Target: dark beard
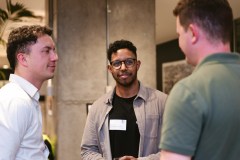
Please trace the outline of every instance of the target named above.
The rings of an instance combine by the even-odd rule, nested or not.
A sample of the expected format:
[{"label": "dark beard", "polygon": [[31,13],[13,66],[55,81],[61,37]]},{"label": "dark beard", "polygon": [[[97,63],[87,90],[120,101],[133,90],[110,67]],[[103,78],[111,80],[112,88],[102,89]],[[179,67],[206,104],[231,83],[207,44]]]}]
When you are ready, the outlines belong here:
[{"label": "dark beard", "polygon": [[132,86],[137,79],[137,74],[134,74],[134,75],[130,73],[128,73],[131,79],[129,80],[131,81],[125,80],[120,80],[118,77],[117,75],[117,77],[113,76],[113,77],[115,80],[118,86],[119,85],[123,87],[126,87],[127,88]]}]

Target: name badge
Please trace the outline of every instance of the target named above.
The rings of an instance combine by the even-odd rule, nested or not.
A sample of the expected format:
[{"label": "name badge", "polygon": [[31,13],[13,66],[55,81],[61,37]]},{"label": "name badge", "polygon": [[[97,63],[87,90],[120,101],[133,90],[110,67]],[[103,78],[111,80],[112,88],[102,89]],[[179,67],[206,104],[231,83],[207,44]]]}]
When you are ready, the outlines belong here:
[{"label": "name badge", "polygon": [[126,131],[127,120],[126,122],[126,120],[112,119],[110,121],[110,130],[119,130]]}]

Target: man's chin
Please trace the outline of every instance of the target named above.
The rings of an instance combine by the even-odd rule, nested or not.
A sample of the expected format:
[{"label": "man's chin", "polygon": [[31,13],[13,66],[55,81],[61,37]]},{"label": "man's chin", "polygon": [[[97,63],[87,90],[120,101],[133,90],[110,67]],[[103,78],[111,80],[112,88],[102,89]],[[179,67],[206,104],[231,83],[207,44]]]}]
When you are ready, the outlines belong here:
[{"label": "man's chin", "polygon": [[54,75],[51,75],[47,76],[46,80],[53,79],[54,77]]},{"label": "man's chin", "polygon": [[118,84],[124,87],[129,87],[134,83],[127,81],[121,81],[119,82],[118,83]]}]

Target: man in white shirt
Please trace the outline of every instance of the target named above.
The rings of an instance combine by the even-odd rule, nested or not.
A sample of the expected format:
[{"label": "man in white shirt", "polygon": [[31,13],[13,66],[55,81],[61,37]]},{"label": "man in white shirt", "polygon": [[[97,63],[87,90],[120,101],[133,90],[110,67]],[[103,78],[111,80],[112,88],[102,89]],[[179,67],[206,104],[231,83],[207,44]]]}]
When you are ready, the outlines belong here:
[{"label": "man in white shirt", "polygon": [[0,160],[47,160],[49,152],[43,141],[42,134],[42,119],[40,107],[38,101],[40,96],[39,91],[44,81],[53,78],[58,57],[55,51],[55,44],[51,37],[52,31],[51,29],[37,25],[31,26],[24,26],[13,30],[9,35],[7,47],[7,57],[14,74],[11,74],[9,80],[10,82],[0,89]]}]

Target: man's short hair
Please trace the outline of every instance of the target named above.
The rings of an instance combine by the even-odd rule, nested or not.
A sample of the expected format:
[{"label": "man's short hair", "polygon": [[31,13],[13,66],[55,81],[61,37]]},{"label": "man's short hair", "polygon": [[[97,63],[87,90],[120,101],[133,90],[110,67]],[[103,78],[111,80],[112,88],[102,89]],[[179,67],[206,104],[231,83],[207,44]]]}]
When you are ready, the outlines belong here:
[{"label": "man's short hair", "polygon": [[137,59],[137,48],[135,47],[133,43],[127,40],[118,40],[110,44],[108,49],[107,51],[107,55],[109,62],[111,62],[111,58],[112,54],[117,52],[117,50],[122,49],[127,49],[133,52],[133,53],[136,57]]},{"label": "man's short hair", "polygon": [[206,33],[209,40],[220,41],[224,43],[230,42],[232,36],[233,28],[233,15],[232,10],[227,0],[180,0],[177,5],[173,11],[174,15],[179,17],[180,23],[184,28],[186,31],[188,28],[190,23],[194,23],[196,24]]}]

